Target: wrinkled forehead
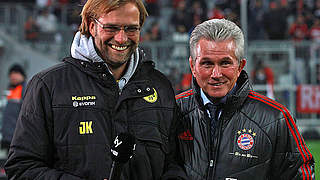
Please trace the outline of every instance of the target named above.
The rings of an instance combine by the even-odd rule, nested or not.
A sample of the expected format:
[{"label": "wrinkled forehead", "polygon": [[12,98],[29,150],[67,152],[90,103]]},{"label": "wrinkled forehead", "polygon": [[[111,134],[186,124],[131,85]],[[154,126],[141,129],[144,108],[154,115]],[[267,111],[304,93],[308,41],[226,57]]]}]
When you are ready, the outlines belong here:
[{"label": "wrinkled forehead", "polygon": [[217,41],[204,39],[200,39],[196,47],[196,57],[198,57],[205,54],[213,54],[217,53],[222,52],[233,54],[235,53],[235,44],[234,40],[230,39],[226,40],[219,40]]}]

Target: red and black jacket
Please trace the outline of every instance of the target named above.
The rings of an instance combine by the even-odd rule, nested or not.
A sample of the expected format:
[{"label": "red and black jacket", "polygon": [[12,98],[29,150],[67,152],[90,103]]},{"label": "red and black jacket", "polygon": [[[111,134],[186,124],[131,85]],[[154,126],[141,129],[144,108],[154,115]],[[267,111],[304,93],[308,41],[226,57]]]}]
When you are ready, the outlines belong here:
[{"label": "red and black jacket", "polygon": [[176,96],[177,103],[181,110],[180,127],[177,133],[180,154],[181,154],[189,178],[193,180],[202,180],[207,179],[224,180],[229,178],[233,180],[254,180],[301,179],[310,180],[314,179],[314,160],[295,124],[295,120],[291,115],[287,108],[273,100],[268,98],[253,91],[249,82],[246,71],[242,71],[237,82],[237,88],[235,92],[227,97],[226,103],[222,106],[222,113],[219,119],[219,124],[216,128],[214,142],[210,143],[209,119],[200,96],[200,90],[194,79],[192,89]]}]

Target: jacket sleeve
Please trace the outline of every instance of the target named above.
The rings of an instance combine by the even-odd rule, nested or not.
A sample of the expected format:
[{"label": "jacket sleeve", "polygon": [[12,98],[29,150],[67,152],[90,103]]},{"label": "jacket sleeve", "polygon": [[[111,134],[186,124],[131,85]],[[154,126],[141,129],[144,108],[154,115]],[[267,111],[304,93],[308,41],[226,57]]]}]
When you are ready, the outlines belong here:
[{"label": "jacket sleeve", "polygon": [[282,112],[283,116],[281,119],[277,128],[278,135],[277,136],[277,141],[273,160],[271,173],[272,175],[272,179],[278,179],[307,180],[315,180],[314,159],[312,155],[306,145],[303,138],[298,129],[295,123],[295,119],[292,117],[287,109],[283,107]]},{"label": "jacket sleeve", "polygon": [[8,159],[5,164],[5,171],[9,179],[28,179],[33,180],[42,179],[55,180],[57,179],[62,180],[66,179],[71,180],[80,180],[81,178],[64,172],[54,168],[54,155],[55,148],[53,144],[53,128],[51,99],[49,90],[45,83],[36,75],[29,83],[26,90],[16,127],[13,139],[9,150]]},{"label": "jacket sleeve", "polygon": [[179,152],[177,139],[178,135],[177,136],[178,121],[177,121],[179,116],[178,113],[178,109],[176,105],[175,111],[175,115],[174,120],[171,127],[169,138],[169,144],[170,150],[169,154],[166,158],[166,165],[165,172],[161,179],[164,180],[188,180],[188,178],[185,171],[182,159],[180,156]]}]

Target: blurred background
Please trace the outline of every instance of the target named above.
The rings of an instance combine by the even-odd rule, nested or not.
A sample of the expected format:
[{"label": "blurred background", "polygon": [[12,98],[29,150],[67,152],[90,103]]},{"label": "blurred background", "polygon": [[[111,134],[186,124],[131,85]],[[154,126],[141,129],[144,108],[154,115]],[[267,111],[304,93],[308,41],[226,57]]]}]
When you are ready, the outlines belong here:
[{"label": "blurred background", "polygon": [[[208,19],[217,18],[224,18],[234,21],[243,29],[246,41],[246,52],[247,64],[246,69],[249,74],[255,90],[285,105],[296,118],[298,126],[303,135],[310,150],[315,157],[316,163],[320,158],[320,85],[320,0],[171,0],[144,0],[149,15],[141,33],[141,46],[150,58],[156,62],[156,68],[168,75],[177,94],[191,87],[191,76],[188,63],[189,52],[188,41],[190,33],[196,25]],[[70,55],[70,46],[74,35],[81,21],[79,14],[86,0],[0,0],[0,128],[2,124],[2,111],[7,103],[7,88],[9,83],[8,70],[14,64],[22,65],[28,81],[36,73],[61,61],[63,57]],[[6,160],[6,151],[0,151],[0,159]],[[0,170],[1,175],[4,170]]]}]

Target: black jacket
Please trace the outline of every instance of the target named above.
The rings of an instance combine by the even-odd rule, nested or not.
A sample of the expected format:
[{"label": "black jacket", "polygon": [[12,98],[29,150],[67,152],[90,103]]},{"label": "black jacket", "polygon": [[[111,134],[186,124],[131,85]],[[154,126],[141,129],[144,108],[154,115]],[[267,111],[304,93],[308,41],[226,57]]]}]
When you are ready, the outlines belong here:
[{"label": "black jacket", "polygon": [[185,163],[186,171],[190,179],[195,180],[225,180],[229,178],[232,180],[274,180],[281,179],[285,180],[300,179],[314,179],[314,160],[312,155],[306,146],[302,137],[299,133],[294,119],[286,108],[282,105],[270,99],[251,90],[251,86],[246,73],[243,70],[237,82],[237,88],[234,94],[227,97],[226,103],[222,105],[222,113],[219,119],[219,124],[215,132],[214,144],[210,143],[209,130],[209,118],[200,96],[200,90],[194,79],[194,88],[176,96],[176,98],[181,110],[181,120],[178,133],[180,152]]},{"label": "black jacket", "polygon": [[5,168],[7,174],[10,179],[45,179],[74,180],[72,179],[100,180],[109,177],[111,166],[110,148],[116,135],[121,132],[130,132],[137,138],[135,156],[124,166],[122,179],[129,180],[144,180],[159,179],[164,171],[171,172],[167,168],[172,168],[171,174],[179,176],[180,171],[179,167],[167,166],[166,162],[174,160],[169,154],[170,150],[174,148],[174,144],[170,145],[170,133],[174,131],[175,115],[176,106],[173,91],[169,82],[165,76],[155,69],[152,61],[141,60],[145,57],[140,57],[140,62],[135,73],[124,87],[121,93],[115,80],[103,63],[92,63],[71,58],[66,58],[63,63],[57,65],[34,76],[28,85],[22,108]]}]

